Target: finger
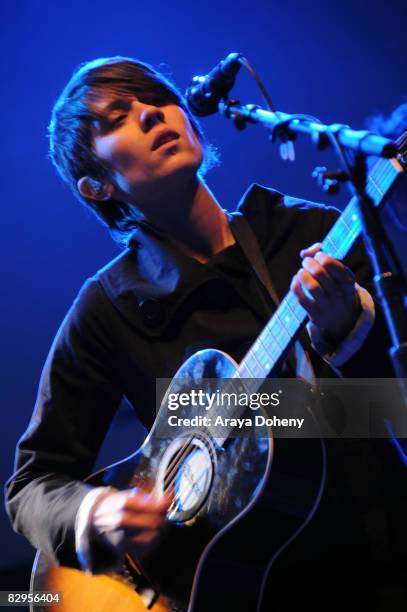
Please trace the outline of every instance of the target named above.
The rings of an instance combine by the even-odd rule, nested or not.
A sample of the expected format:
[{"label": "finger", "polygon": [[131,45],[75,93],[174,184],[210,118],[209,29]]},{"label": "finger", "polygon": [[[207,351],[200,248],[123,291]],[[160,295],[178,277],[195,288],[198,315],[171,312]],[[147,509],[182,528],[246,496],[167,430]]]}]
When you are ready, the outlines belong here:
[{"label": "finger", "polygon": [[290,288],[296,296],[299,302],[307,312],[311,319],[317,312],[317,307],[314,299],[309,297],[305,291],[300,278],[301,272],[298,272],[293,278],[291,283]]},{"label": "finger", "polygon": [[306,299],[304,295],[299,277],[299,273],[296,273],[293,277],[290,285],[290,289],[297,297],[300,303]]},{"label": "finger", "polygon": [[132,490],[127,497],[124,508],[129,511],[135,513],[141,513],[148,512],[162,515],[166,513],[172,500],[169,494],[162,496],[164,497],[158,498],[155,494],[143,492],[139,490],[136,491]]},{"label": "finger", "polygon": [[305,248],[300,251],[300,255],[302,258],[307,257],[313,257],[317,252],[321,250],[322,246],[322,244],[318,242],[310,246]]},{"label": "finger", "polygon": [[298,273],[299,280],[301,287],[303,293],[305,297],[311,304],[320,303],[325,298],[326,294],[322,287],[316,278],[310,274],[307,270],[302,269]]},{"label": "finger", "polygon": [[168,507],[172,503],[173,499],[173,494],[170,489],[162,492],[158,492],[154,489],[147,493],[147,498],[145,498],[145,501],[151,501],[159,506]]},{"label": "finger", "polygon": [[120,491],[110,494],[101,500],[101,503],[95,508],[94,517],[115,515],[124,512],[138,513],[165,514],[170,502],[167,496],[161,499],[154,497],[139,490],[133,490],[127,491]]},{"label": "finger", "polygon": [[123,513],[117,526],[118,528],[123,529],[127,532],[135,532],[142,530],[156,530],[161,528],[165,523],[165,516],[149,513],[141,514]]},{"label": "finger", "polygon": [[139,487],[134,487],[128,491],[128,496],[131,498],[135,498],[139,499],[142,503],[147,504],[148,502],[152,502],[163,505],[171,503],[171,494],[169,491],[165,491],[159,494],[156,489],[149,490],[142,489]]},{"label": "finger", "polygon": [[335,282],[324,268],[316,259],[309,257],[304,257],[302,264],[303,269],[310,273],[313,278],[317,281],[327,295],[331,294],[337,291],[336,283]]},{"label": "finger", "polygon": [[120,530],[124,531],[127,533],[136,533],[142,530],[155,530],[161,528],[165,523],[165,515],[158,514],[149,512],[144,514],[130,512],[123,510],[114,512],[101,515],[103,516],[98,516],[93,522],[93,526],[99,531],[110,532]]},{"label": "finger", "polygon": [[345,283],[346,284],[353,285],[355,281],[354,275],[352,271],[340,261],[329,256],[321,251],[315,255],[315,258],[327,272],[332,279],[336,282],[341,284]]},{"label": "finger", "polygon": [[312,322],[317,325],[322,326],[323,320],[324,310],[324,306],[320,307],[320,301],[316,301],[308,297],[299,278],[299,272],[294,278],[291,285],[291,288],[297,297],[299,302],[306,312]]}]

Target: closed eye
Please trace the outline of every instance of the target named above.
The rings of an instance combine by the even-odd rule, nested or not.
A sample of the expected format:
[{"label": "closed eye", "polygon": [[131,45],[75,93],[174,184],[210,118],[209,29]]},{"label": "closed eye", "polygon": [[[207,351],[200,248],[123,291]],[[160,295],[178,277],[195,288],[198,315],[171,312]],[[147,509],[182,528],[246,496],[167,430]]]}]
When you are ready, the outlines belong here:
[{"label": "closed eye", "polygon": [[127,118],[127,114],[123,113],[123,114],[118,115],[112,119],[108,120],[107,124],[108,124],[109,129],[113,129],[120,126],[125,120]]}]

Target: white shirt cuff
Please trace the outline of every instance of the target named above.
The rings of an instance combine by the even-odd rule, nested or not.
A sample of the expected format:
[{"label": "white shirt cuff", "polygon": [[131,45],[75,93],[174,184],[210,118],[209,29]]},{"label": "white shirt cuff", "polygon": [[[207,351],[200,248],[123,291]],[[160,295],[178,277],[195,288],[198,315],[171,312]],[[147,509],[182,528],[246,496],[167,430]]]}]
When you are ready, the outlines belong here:
[{"label": "white shirt cuff", "polygon": [[[77,557],[82,568],[86,573],[93,573],[97,571],[92,552],[92,544],[90,532],[90,521],[93,509],[96,502],[99,498],[106,495],[107,493],[115,491],[112,487],[105,486],[91,489],[83,499],[76,514],[75,523],[75,545]],[[114,558],[111,562],[111,571],[117,568],[117,562]],[[105,571],[109,570],[108,566]]]},{"label": "white shirt cuff", "polygon": [[336,348],[326,341],[321,330],[316,325],[311,322],[307,323],[307,328],[311,341],[313,347],[329,365],[335,368],[341,366],[353,356],[362,346],[373,324],[375,317],[375,308],[373,299],[368,291],[356,283],[355,286],[360,301],[361,313],[354,327],[345,339]]}]

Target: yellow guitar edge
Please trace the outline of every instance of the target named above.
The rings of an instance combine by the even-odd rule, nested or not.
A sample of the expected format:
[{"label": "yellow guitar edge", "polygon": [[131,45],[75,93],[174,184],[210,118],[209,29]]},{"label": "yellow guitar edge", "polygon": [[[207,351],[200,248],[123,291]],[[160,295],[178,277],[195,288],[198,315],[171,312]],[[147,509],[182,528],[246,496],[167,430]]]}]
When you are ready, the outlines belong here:
[{"label": "yellow guitar edge", "polygon": [[[140,596],[126,583],[125,579],[118,576],[98,575],[92,575],[70,568],[53,566],[48,569],[46,583],[42,589],[49,591],[62,593],[62,603],[46,607],[49,612],[78,612],[78,610],[85,610],[91,612],[138,612],[146,612],[147,608]],[[160,597],[150,610],[154,612],[171,612],[171,608],[166,599]]]}]

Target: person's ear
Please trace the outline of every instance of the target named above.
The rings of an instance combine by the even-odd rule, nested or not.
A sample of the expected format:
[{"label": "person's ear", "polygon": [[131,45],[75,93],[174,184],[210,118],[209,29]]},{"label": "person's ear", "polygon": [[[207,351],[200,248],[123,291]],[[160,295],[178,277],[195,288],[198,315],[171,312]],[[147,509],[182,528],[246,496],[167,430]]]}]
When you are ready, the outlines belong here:
[{"label": "person's ear", "polygon": [[109,183],[105,183],[87,176],[84,176],[78,180],[77,187],[81,195],[85,198],[94,200],[105,201],[110,199],[112,195],[113,189],[113,185]]}]

